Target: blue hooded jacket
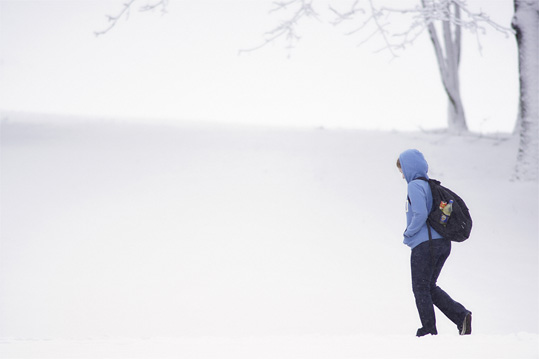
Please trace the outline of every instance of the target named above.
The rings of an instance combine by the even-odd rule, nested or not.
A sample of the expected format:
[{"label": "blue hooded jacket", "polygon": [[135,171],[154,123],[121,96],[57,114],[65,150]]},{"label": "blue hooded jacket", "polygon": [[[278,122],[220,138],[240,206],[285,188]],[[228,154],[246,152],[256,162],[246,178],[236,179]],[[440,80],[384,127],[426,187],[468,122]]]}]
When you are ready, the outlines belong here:
[{"label": "blue hooded jacket", "polygon": [[[429,240],[428,231],[426,221],[432,207],[432,194],[428,182],[417,179],[421,177],[429,178],[427,174],[428,170],[428,165],[423,155],[419,150],[411,149],[402,153],[399,157],[401,168],[408,185],[408,194],[409,202],[407,199],[406,206],[407,227],[404,233],[404,243],[413,249],[418,245]],[[432,239],[438,239],[443,237],[441,235],[431,228]]]}]

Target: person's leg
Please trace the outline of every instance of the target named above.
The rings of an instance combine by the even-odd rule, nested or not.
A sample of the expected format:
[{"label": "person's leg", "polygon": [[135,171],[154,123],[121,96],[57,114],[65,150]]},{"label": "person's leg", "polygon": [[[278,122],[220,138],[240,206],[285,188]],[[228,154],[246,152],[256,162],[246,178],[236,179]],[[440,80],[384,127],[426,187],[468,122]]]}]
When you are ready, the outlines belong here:
[{"label": "person's leg", "polygon": [[423,327],[417,331],[417,336],[422,336],[428,334],[437,334],[435,316],[432,298],[431,297],[431,279],[433,276],[433,267],[429,243],[428,241],[419,245],[412,250],[411,259],[412,287],[418,312]]},{"label": "person's leg", "polygon": [[461,304],[455,301],[443,290],[436,284],[441,271],[451,251],[451,241],[447,240],[433,240],[433,254],[435,261],[433,272],[433,276],[431,280],[431,298],[434,305],[447,317],[454,323],[456,324],[460,331],[467,315],[472,313]]}]

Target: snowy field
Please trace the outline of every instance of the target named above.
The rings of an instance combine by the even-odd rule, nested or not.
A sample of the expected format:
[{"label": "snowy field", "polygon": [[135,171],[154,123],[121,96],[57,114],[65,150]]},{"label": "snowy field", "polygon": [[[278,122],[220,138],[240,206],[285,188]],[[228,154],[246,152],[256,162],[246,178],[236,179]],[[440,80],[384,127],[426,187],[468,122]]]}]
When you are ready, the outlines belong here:
[{"label": "snowy field", "polygon": [[[441,133],[409,133],[324,129],[282,129],[189,125],[173,127],[107,122],[70,122],[15,115],[3,119],[1,129],[0,358],[31,358],[294,358],[539,358],[538,183],[510,182],[517,146],[516,139],[507,135],[457,137]],[[461,338],[453,324],[437,311],[439,336],[415,338],[415,330],[420,326],[411,289],[408,248],[402,244],[406,187],[395,165],[399,153],[408,148],[420,148],[430,163],[430,174],[460,194],[469,205],[475,224],[469,241],[455,245],[438,284],[473,312],[473,335]]]}]

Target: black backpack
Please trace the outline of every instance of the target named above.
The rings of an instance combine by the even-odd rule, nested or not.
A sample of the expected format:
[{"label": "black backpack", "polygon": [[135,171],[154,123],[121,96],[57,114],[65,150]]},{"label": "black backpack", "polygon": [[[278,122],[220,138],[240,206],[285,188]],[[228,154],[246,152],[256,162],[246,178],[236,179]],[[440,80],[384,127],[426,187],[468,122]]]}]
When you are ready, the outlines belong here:
[{"label": "black backpack", "polygon": [[[427,221],[428,226],[432,228],[444,238],[457,242],[462,242],[469,238],[472,226],[472,219],[467,206],[463,200],[455,193],[449,189],[441,185],[440,181],[434,179],[418,178],[428,182],[432,193],[433,200],[432,209],[428,216]],[[451,215],[445,225],[440,223],[440,219],[442,215],[441,202],[449,203],[452,199],[453,202]],[[429,236],[430,238],[430,229]]]}]

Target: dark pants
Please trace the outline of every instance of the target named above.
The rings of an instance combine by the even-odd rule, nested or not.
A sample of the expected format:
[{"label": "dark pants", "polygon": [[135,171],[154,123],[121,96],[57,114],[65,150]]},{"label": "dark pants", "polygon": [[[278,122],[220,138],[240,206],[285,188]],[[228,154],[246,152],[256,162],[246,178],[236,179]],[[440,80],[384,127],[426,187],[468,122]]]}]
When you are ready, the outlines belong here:
[{"label": "dark pants", "polygon": [[460,328],[468,311],[464,306],[454,300],[436,284],[438,278],[443,266],[451,251],[451,241],[444,239],[436,239],[422,243],[412,250],[411,259],[412,285],[416,303],[420,318],[423,328],[429,331],[436,331],[436,322],[433,304],[447,317]]}]

